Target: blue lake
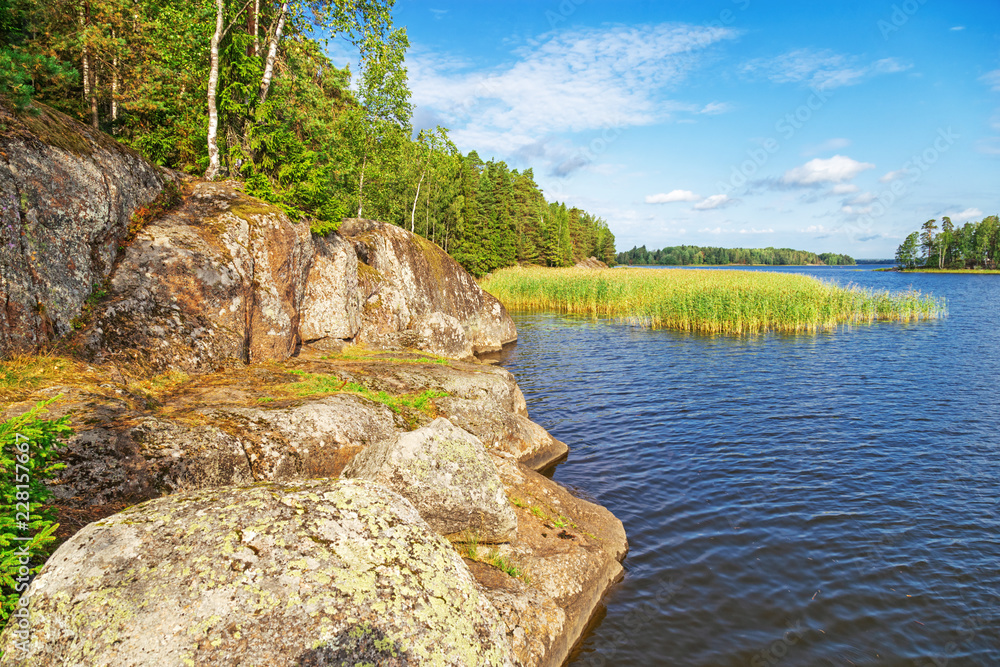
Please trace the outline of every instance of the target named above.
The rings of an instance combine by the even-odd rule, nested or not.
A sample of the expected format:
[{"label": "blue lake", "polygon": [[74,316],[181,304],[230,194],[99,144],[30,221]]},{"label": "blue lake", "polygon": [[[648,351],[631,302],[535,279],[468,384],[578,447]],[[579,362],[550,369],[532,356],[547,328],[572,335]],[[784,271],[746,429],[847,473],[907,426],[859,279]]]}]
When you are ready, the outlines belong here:
[{"label": "blue lake", "polygon": [[824,333],[743,337],[694,335],[549,314],[514,314],[521,340],[501,358],[523,388],[532,417],[572,448],[568,461],[557,468],[553,478],[611,509],[624,523],[630,542],[625,578],[608,596],[606,614],[582,643],[571,665],[1000,665],[1000,276],[896,274],[837,267],[776,268],[878,289],[918,289],[947,299],[948,317],[939,320],[854,326]]}]

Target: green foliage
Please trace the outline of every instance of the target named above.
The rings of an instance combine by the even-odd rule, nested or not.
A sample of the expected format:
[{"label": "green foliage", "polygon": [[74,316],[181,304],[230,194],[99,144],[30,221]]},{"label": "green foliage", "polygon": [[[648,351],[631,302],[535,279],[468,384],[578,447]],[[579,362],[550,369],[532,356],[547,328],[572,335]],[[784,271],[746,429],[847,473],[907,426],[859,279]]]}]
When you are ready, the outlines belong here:
[{"label": "green foliage", "polygon": [[25,414],[0,423],[0,499],[5,510],[0,519],[0,630],[6,623],[31,577],[38,572],[50,552],[56,528],[55,509],[46,505],[52,495],[45,482],[52,478],[54,472],[66,466],[55,462],[59,449],[72,433],[67,417],[59,419],[43,419],[39,416],[58,397],[37,404]]},{"label": "green foliage", "polygon": [[617,262],[621,264],[645,266],[731,265],[815,265],[819,264],[834,265],[855,265],[855,260],[849,256],[832,253],[817,254],[809,252],[785,248],[777,249],[771,247],[760,249],[679,246],[650,251],[643,246],[617,254]]},{"label": "green foliage", "polygon": [[957,228],[947,216],[942,218],[940,232],[934,218],[922,224],[920,231],[912,232],[897,249],[896,261],[899,268],[910,269],[921,267],[926,268],[966,270],[978,269],[995,270],[1000,260],[1000,219],[996,215],[985,217],[980,222],[971,221]]},{"label": "green foliage", "polygon": [[16,0],[0,0],[0,96],[4,96],[15,109],[24,110],[30,107],[37,83],[48,80],[50,84],[66,85],[77,79],[77,73],[72,66],[46,53],[31,52],[29,43],[30,35],[34,30],[33,15],[28,6]]}]

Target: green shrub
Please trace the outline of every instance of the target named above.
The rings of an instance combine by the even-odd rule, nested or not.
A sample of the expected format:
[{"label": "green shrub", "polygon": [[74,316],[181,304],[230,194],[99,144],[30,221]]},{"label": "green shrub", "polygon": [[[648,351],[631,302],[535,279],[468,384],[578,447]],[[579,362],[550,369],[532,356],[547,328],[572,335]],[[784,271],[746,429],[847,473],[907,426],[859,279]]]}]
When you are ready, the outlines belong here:
[{"label": "green shrub", "polygon": [[55,509],[46,504],[53,495],[44,483],[66,464],[55,462],[59,449],[72,433],[67,417],[56,419],[44,419],[40,417],[54,398],[37,404],[27,413],[0,423],[0,497],[4,510],[0,518],[0,631],[7,622],[30,579],[38,572],[54,546],[54,533],[57,528]]}]

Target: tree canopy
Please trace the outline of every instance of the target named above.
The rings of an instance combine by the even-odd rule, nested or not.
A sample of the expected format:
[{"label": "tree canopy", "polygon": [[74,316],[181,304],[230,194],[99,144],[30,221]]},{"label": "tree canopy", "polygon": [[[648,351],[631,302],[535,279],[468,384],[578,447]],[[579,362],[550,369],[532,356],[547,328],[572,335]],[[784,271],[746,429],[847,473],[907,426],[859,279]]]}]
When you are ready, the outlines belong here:
[{"label": "tree canopy", "polygon": [[896,262],[902,268],[973,269],[996,269],[1000,258],[1000,222],[994,214],[979,221],[970,221],[959,227],[946,216],[939,221],[933,218],[922,224],[920,230],[912,232],[897,249]]}]

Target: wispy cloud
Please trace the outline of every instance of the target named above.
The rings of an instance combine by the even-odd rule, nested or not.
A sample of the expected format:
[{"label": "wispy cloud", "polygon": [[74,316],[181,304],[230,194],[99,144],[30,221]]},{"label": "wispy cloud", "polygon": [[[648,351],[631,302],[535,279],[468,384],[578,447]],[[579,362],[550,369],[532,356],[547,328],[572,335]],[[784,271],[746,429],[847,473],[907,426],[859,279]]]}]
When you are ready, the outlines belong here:
[{"label": "wispy cloud", "polygon": [[[472,63],[442,57],[441,53],[411,53],[407,62],[415,106],[429,109],[452,129],[452,137],[459,145],[509,155],[550,135],[641,126],[667,120],[674,113],[721,113],[729,108],[720,102],[697,105],[674,103],[668,99],[669,93],[705,61],[712,46],[739,34],[731,29],[680,24],[662,24],[594,29],[564,30],[548,33],[513,51],[511,61],[499,67],[478,70]],[[547,158],[556,165],[570,157],[557,151]]]},{"label": "wispy cloud", "polygon": [[773,234],[775,230],[771,228],[763,229],[749,228],[751,229],[742,229],[738,232],[741,234]]},{"label": "wispy cloud", "polygon": [[1000,68],[987,73],[980,78],[980,80],[986,83],[994,91],[1000,92]]},{"label": "wispy cloud", "polygon": [[725,207],[737,204],[740,200],[731,199],[728,195],[722,194],[718,194],[707,197],[699,203],[694,205],[693,209],[700,210],[711,210]]},{"label": "wispy cloud", "polygon": [[874,164],[860,162],[845,156],[837,155],[828,159],[814,159],[785,173],[780,181],[786,185],[807,187],[828,183],[838,184],[852,179],[863,171],[876,168]]},{"label": "wispy cloud", "polygon": [[772,58],[759,58],[745,63],[740,70],[743,74],[752,78],[765,78],[776,83],[793,83],[802,84],[821,90],[856,85],[875,76],[905,71],[912,66],[893,58],[888,58],[867,62],[858,57],[840,54],[827,50],[798,49]]},{"label": "wispy cloud", "polygon": [[949,29],[952,31],[960,31],[965,30],[965,26],[954,26]]},{"label": "wispy cloud", "polygon": [[684,190],[676,189],[668,193],[660,193],[646,196],[644,201],[648,204],[662,204],[680,202],[688,202],[697,201],[702,198],[689,190]]},{"label": "wispy cloud", "polygon": [[805,156],[811,156],[832,151],[836,151],[841,150],[850,146],[852,142],[848,139],[844,138],[833,138],[819,144],[808,147],[801,152]]},{"label": "wispy cloud", "polygon": [[904,177],[907,173],[907,169],[901,169],[888,172],[879,178],[879,182],[883,183],[887,183]]},{"label": "wispy cloud", "polygon": [[963,223],[968,221],[981,219],[984,215],[983,211],[978,208],[971,207],[959,212],[945,214],[951,219],[953,223]]},{"label": "wispy cloud", "polygon": [[728,103],[711,102],[703,107],[698,113],[708,115],[718,115],[732,111],[733,107]]}]

